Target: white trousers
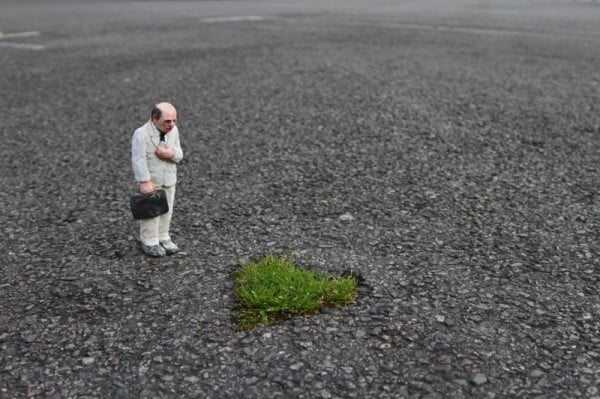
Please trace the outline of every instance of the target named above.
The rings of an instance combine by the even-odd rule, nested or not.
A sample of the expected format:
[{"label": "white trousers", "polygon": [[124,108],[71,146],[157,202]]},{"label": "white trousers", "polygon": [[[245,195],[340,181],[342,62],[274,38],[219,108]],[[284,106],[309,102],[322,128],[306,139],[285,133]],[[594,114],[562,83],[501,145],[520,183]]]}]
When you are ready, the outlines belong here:
[{"label": "white trousers", "polygon": [[171,219],[173,211],[175,192],[175,186],[168,187],[160,186],[156,186],[157,190],[161,189],[165,191],[169,207],[169,211],[166,213],[150,219],[144,219],[140,220],[140,239],[142,243],[149,246],[158,245],[160,241],[169,241],[170,237],[169,232]]}]

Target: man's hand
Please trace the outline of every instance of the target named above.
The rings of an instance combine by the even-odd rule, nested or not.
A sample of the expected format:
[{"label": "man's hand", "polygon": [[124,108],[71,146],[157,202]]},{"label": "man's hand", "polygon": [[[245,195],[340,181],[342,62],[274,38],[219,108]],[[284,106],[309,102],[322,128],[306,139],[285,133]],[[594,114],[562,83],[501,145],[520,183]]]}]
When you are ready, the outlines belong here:
[{"label": "man's hand", "polygon": [[157,146],[155,152],[158,158],[168,161],[172,160],[175,154],[175,153],[174,149],[169,147],[165,148],[161,146]]},{"label": "man's hand", "polygon": [[155,191],[156,189],[154,183],[151,181],[147,181],[145,182],[140,182],[139,185],[139,190],[140,194],[144,195],[149,194]]}]

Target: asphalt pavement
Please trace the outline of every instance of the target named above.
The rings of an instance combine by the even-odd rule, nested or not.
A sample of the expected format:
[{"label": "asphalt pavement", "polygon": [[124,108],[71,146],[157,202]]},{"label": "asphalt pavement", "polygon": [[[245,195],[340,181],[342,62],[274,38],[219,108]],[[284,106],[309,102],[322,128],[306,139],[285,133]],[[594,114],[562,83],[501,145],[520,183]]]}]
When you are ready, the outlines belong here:
[{"label": "asphalt pavement", "polygon": [[[131,1],[7,0],[0,4],[1,206],[0,341],[0,398],[600,398],[599,244],[600,218],[600,3],[593,1],[542,0],[522,1]],[[336,275],[351,271],[360,277],[360,294],[355,304],[244,331],[235,324],[236,301],[231,273],[242,263],[265,254],[288,256],[303,268]],[[135,189],[130,162],[131,133],[148,120],[152,104],[166,100],[177,106],[184,161],[180,166],[172,234],[182,253],[154,260],[142,255],[127,200]]]}]

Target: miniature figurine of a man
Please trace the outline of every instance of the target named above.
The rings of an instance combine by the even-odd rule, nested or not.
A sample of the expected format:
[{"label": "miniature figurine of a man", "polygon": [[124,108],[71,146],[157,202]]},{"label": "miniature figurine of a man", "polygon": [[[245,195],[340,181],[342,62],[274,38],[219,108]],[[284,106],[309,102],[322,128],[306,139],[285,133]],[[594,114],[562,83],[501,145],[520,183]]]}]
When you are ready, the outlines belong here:
[{"label": "miniature figurine of a man", "polygon": [[166,102],[161,102],[153,107],[149,121],[134,131],[132,139],[132,163],[135,179],[138,184],[140,194],[148,194],[160,189],[165,190],[169,208],[168,212],[154,218],[140,220],[140,239],[143,252],[152,257],[160,257],[178,252],[179,248],[172,240],[169,233],[174,204],[175,190],[177,179],[177,164],[183,159],[183,153],[181,148],[178,129],[176,125],[177,119],[177,113],[174,106]]}]

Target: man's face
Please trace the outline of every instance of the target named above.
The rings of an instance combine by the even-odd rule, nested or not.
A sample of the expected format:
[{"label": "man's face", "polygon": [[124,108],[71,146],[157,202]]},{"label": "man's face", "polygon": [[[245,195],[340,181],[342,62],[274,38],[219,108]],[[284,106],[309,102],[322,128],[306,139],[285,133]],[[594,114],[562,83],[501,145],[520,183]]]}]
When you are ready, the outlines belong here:
[{"label": "man's face", "polygon": [[162,109],[162,114],[159,119],[153,118],[153,122],[158,130],[164,133],[169,133],[173,128],[176,124],[177,118],[177,112],[173,109]]}]

